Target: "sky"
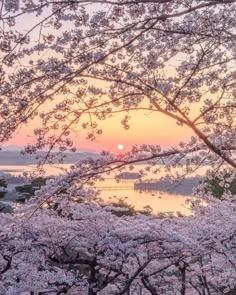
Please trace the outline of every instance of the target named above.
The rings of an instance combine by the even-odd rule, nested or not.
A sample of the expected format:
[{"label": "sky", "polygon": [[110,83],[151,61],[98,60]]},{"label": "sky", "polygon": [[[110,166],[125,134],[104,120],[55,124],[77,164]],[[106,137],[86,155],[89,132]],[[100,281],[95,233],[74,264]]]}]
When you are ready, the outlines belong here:
[{"label": "sky", "polygon": [[[77,136],[73,135],[72,138],[76,147],[77,147],[79,151],[94,151],[99,152],[103,150],[117,151],[117,146],[121,143],[124,147],[124,151],[128,151],[132,145],[149,144],[156,144],[165,147],[170,147],[174,146],[180,142],[188,139],[193,134],[185,127],[177,126],[175,120],[168,118],[163,115],[156,112],[138,111],[132,113],[132,117],[130,123],[131,126],[129,130],[124,130],[121,123],[123,117],[122,114],[117,114],[111,118],[101,123],[101,127],[103,130],[103,134],[93,142],[86,140],[86,136],[85,132],[80,132]],[[6,144],[9,146],[23,146],[32,143],[34,140],[33,135],[33,129],[40,127],[40,120],[35,120],[34,122],[30,122],[30,124],[22,126],[15,136]],[[29,16],[28,20],[22,19],[18,20],[21,27],[29,28],[34,21],[33,16]]]},{"label": "sky", "polygon": [[[79,136],[71,135],[75,145],[78,149],[78,151],[90,151],[99,152],[102,150],[108,150],[113,152],[117,151],[117,146],[121,143],[124,147],[124,151],[128,151],[132,145],[149,144],[156,144],[166,148],[174,146],[180,142],[188,139],[193,134],[185,127],[177,126],[175,121],[161,114],[154,112],[153,113],[141,111],[137,111],[132,114],[130,122],[130,129],[125,131],[121,124],[122,116],[121,114],[115,116],[101,123],[101,127],[103,130],[103,134],[98,137],[96,141],[87,141],[85,132],[81,132],[77,135]],[[13,145],[22,146],[31,143],[35,140],[32,135],[33,129],[39,127],[39,121],[36,120],[28,125],[22,127],[14,137],[14,138],[7,143],[7,145]]]}]

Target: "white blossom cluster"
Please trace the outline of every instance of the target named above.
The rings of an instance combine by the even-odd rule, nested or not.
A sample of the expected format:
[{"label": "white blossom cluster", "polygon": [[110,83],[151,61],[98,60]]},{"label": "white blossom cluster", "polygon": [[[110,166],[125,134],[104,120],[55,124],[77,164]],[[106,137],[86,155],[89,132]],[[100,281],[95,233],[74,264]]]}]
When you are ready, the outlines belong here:
[{"label": "white blossom cluster", "polygon": [[[180,128],[192,130],[192,138],[168,149],[157,145],[133,146],[129,153],[116,156],[104,151],[98,160],[89,159],[76,164],[65,174],[47,183],[26,205],[12,215],[0,215],[0,294],[81,294],[85,295],[132,294],[230,295],[236,293],[235,216],[236,205],[233,184],[235,180],[236,158],[236,87],[236,37],[236,0],[161,0],[151,1],[116,0],[94,1],[66,0],[4,0],[0,4],[0,144],[5,144],[24,125],[35,119],[41,123],[34,131],[34,142],[26,146],[23,153],[35,153],[40,165],[64,160],[64,151],[76,151],[72,138],[84,129],[89,140],[96,140],[103,132],[99,123],[118,113],[123,113],[122,126],[127,130],[133,112],[140,110],[164,115],[177,123]],[[141,176],[148,172],[159,173],[159,164],[163,165],[170,179],[182,179],[204,165],[211,166],[211,171],[207,175],[208,182],[204,182],[195,191],[197,198],[191,200],[194,215],[190,217],[174,218],[142,215],[122,216],[120,211],[98,201],[98,193],[92,189],[94,182],[115,170],[123,171],[127,165],[131,171],[135,163],[144,161],[147,165],[146,170],[140,171]],[[219,198],[214,198],[212,185],[218,188]],[[149,126],[155,140],[155,126]],[[48,152],[36,154],[47,148]]]}]

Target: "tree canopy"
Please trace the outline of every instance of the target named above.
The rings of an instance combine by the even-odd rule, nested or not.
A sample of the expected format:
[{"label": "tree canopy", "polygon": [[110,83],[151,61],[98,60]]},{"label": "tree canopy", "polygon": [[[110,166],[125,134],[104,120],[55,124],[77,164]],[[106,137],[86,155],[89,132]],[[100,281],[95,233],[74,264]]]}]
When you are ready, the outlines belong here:
[{"label": "tree canopy", "polygon": [[[88,138],[92,140],[102,132],[99,126],[99,122],[118,112],[124,112],[123,128],[129,128],[128,122],[133,110],[141,109],[164,114],[181,125],[187,126],[194,133],[191,141],[180,145],[171,151],[162,151],[160,146],[137,148],[149,152],[156,158],[172,156],[176,160],[191,155],[191,162],[200,165],[204,160],[216,165],[225,163],[236,169],[234,154],[235,150],[235,18],[234,12],[235,1],[82,1],[37,1],[2,1],[2,11],[1,50],[2,54],[1,75],[1,96],[4,98],[1,105],[1,142],[8,140],[20,126],[38,115],[42,121],[42,127],[35,129],[36,144],[28,146],[26,150],[30,152],[47,147],[51,150],[59,146],[62,151],[74,148],[70,136],[79,126],[88,130]],[[29,24],[20,31],[18,25],[26,14],[30,16]],[[55,102],[49,111],[39,108],[50,100]]]},{"label": "tree canopy", "polygon": [[167,172],[177,167],[183,167],[183,173],[174,175],[177,179],[195,171],[201,165],[209,165],[211,169],[206,176],[221,178],[226,174],[235,180],[236,96],[235,82],[236,40],[236,0],[230,0],[142,0],[138,1],[128,0],[39,0],[0,0],[0,143],[4,144],[18,132],[20,127],[37,117],[41,124],[34,132],[36,143],[26,146],[25,152],[32,153],[47,148],[48,153],[38,155],[40,164],[51,163],[53,151],[76,150],[70,135],[82,128],[87,130],[87,138],[92,141],[102,133],[99,123],[117,113],[125,114],[122,123],[125,129],[129,129],[129,120],[134,110],[147,110],[166,116],[181,126],[189,128],[193,134],[189,142],[181,142],[175,147],[165,149],[158,144],[152,145],[133,146],[131,151],[119,157],[103,151],[101,158],[84,160],[76,164],[66,173],[54,179],[49,179],[28,203],[17,210],[14,215],[5,215],[0,217],[0,293],[10,295],[27,293],[36,294],[143,294],[192,294],[232,294],[236,291],[235,221],[236,199],[233,191],[226,190],[219,201],[206,191],[204,185],[196,190],[196,197],[192,199],[193,216],[174,218],[140,214],[127,216],[113,213],[120,208],[100,204],[97,199],[98,192],[92,189],[93,182],[104,174],[145,160],[148,169],[157,174],[159,163],[164,164]]}]

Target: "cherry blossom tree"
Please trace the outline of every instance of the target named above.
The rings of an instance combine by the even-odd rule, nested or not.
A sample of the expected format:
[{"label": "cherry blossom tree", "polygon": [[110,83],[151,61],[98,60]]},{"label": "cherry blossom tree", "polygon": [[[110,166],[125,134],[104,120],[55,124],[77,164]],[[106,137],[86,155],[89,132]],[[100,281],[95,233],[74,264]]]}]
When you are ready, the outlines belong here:
[{"label": "cherry blossom tree", "polygon": [[0,140],[3,145],[25,124],[36,118],[41,121],[41,127],[35,130],[35,143],[26,147],[25,152],[34,153],[47,147],[48,153],[39,159],[41,164],[52,162],[52,151],[75,150],[71,136],[82,127],[88,131],[87,138],[92,141],[102,133],[99,123],[116,113],[125,114],[122,123],[125,129],[129,129],[129,120],[134,110],[147,110],[162,114],[175,121],[182,128],[189,128],[193,135],[189,142],[180,143],[175,148],[163,149],[158,143],[154,146],[134,146],[130,152],[118,158],[105,151],[99,160],[86,160],[74,165],[68,173],[46,183],[26,205],[16,211],[14,215],[4,215],[0,220],[0,288],[1,294],[108,294],[234,294],[236,289],[235,250],[235,196],[228,190],[221,196],[221,200],[215,199],[201,187],[196,190],[197,197],[192,202],[194,216],[179,218],[137,215],[119,217],[113,210],[120,210],[97,201],[97,192],[92,189],[92,184],[104,174],[143,161],[148,162],[147,169],[158,173],[157,163],[163,163],[168,172],[177,167],[183,167],[183,174],[175,177],[181,177],[194,171],[201,165],[210,164],[212,169],[207,176],[221,179],[226,171],[234,180],[236,167],[235,150],[236,127],[235,122],[235,54],[235,0],[181,0],[114,0],[108,1],[86,0],[1,0],[0,5],[0,49],[1,53],[0,80]]},{"label": "cherry blossom tree", "polygon": [[[198,208],[199,212],[192,218],[160,218],[142,215],[119,217],[112,213],[108,205],[104,208],[88,199],[91,194],[82,190],[75,190],[80,196],[80,200],[75,201],[76,196],[72,193],[72,185],[68,186],[69,194],[52,195],[52,187],[58,190],[59,182],[63,182],[63,177],[56,183],[51,183],[33,200],[14,217],[5,215],[1,219],[1,293],[6,294],[13,294],[27,292],[46,294],[218,294],[230,294],[235,292],[235,202],[221,201],[216,199],[207,207]],[[40,209],[36,200],[43,203],[44,208]],[[84,196],[84,202],[80,201]]]},{"label": "cherry blossom tree", "polygon": [[[27,151],[34,152],[47,146],[50,151],[59,146],[62,151],[74,148],[70,136],[79,126],[88,129],[88,139],[95,139],[102,131],[99,127],[99,121],[104,120],[116,112],[124,112],[123,128],[129,128],[128,122],[133,110],[142,109],[164,114],[179,125],[187,126],[194,133],[190,143],[184,143],[172,151],[175,161],[197,151],[196,155],[191,157],[192,163],[201,163],[210,159],[215,165],[228,164],[236,169],[234,154],[235,122],[235,17],[234,13],[235,1],[83,1],[46,1],[2,1],[1,18],[1,50],[2,54],[1,75],[1,142],[8,140],[21,125],[28,122],[38,115],[42,121],[42,127],[35,130],[36,144],[28,147]],[[27,14],[33,20],[21,32],[18,25]],[[141,147],[141,150],[150,149],[155,158],[160,158],[161,147]],[[49,101],[54,101],[53,107],[48,111],[40,107]],[[101,87],[101,80],[105,86]]]}]

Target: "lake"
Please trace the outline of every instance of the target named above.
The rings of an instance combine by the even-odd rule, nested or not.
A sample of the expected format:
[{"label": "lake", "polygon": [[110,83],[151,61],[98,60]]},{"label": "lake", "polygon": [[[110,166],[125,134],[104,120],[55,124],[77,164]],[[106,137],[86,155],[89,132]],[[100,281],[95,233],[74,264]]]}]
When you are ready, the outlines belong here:
[{"label": "lake", "polygon": [[[113,178],[113,175],[111,175],[103,181],[96,184],[96,185],[101,191],[101,198],[106,202],[117,202],[118,199],[122,199],[128,204],[132,205],[136,210],[142,210],[146,206],[150,206],[154,213],[172,213],[176,214],[178,211],[182,214],[187,215],[191,214],[190,205],[185,203],[189,196],[180,195],[173,193],[162,192],[156,191],[144,191],[134,190],[133,188],[135,180],[119,180],[118,184],[117,181]],[[26,166],[0,166],[0,171],[14,175],[22,175],[23,172],[32,172],[36,169],[36,165],[28,165]],[[45,176],[58,175],[71,166],[71,164],[62,164],[58,165],[45,165]],[[164,169],[158,173],[158,176],[148,173],[147,178],[159,178],[165,175]],[[198,172],[199,175],[204,175],[208,167],[206,166],[201,168]],[[134,167],[134,171],[138,171],[141,169],[145,169],[145,165],[138,165]]]}]

